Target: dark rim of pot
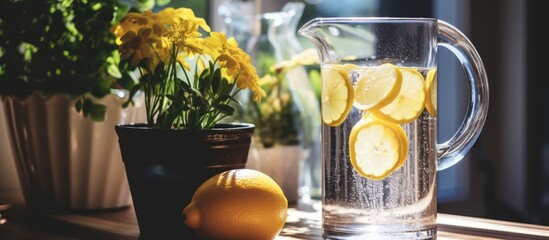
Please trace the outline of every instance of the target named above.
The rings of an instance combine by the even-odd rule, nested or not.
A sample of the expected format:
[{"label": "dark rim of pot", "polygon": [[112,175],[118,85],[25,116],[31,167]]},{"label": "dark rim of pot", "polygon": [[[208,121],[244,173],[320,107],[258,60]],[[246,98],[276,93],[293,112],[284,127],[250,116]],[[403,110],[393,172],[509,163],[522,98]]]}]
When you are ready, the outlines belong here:
[{"label": "dark rim of pot", "polygon": [[[255,128],[255,125],[250,123],[232,122],[230,123],[217,123],[212,129],[198,130],[183,130],[186,131],[197,131],[201,132],[208,131],[213,131],[217,132],[222,131],[231,131],[238,130],[251,129]],[[145,123],[132,123],[128,124],[118,124],[114,126],[117,128],[122,128],[147,131],[153,129]],[[180,131],[182,130],[174,129],[154,129],[161,131],[161,130],[168,131]]]}]

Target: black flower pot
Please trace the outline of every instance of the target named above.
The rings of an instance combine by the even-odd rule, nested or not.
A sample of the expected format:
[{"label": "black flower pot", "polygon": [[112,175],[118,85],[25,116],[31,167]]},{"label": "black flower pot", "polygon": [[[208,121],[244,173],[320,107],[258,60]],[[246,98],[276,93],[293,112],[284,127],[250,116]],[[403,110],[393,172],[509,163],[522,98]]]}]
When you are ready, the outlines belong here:
[{"label": "black flower pot", "polygon": [[141,235],[140,239],[196,239],[195,232],[184,224],[181,216],[183,208],[189,203],[194,192],[204,181],[213,176],[226,170],[244,168],[247,160],[254,125],[243,123],[223,123],[210,130],[189,130],[153,129],[144,124],[128,124],[114,126],[118,136],[122,157],[125,167]]}]

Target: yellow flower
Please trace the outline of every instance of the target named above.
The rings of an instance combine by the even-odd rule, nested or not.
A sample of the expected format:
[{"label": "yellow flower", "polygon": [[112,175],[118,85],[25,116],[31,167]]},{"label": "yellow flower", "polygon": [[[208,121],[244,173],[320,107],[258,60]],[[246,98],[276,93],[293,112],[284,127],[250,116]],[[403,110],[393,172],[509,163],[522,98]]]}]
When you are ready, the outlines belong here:
[{"label": "yellow flower", "polygon": [[116,42],[119,46],[122,42],[121,37],[130,32],[134,32],[134,33],[138,32],[141,28],[149,25],[149,19],[141,13],[137,13],[131,12],[126,15],[119,23],[112,26],[110,31],[115,34],[116,38]]},{"label": "yellow flower", "polygon": [[219,56],[227,40],[225,34],[217,32],[210,32],[210,36],[209,36],[205,39],[203,43],[205,47],[205,51],[204,53],[209,55],[215,58]]},{"label": "yellow flower", "polygon": [[131,58],[131,66],[137,66],[140,60],[149,58],[151,55],[151,46],[155,43],[159,41],[151,36],[152,30],[151,28],[140,28],[137,33],[130,31],[121,37],[121,41],[122,43],[119,47],[119,51],[122,59],[127,59]]},{"label": "yellow flower", "polygon": [[239,89],[250,89],[254,94],[253,96],[254,100],[259,101],[262,97],[266,95],[265,91],[259,86],[259,78],[256,69],[252,64],[251,57],[238,46],[238,44],[234,38],[227,39],[225,33],[211,32],[210,37],[205,40],[204,43],[211,51],[213,55],[218,54],[217,57],[219,63],[223,68],[222,74],[228,79],[234,81],[236,78],[236,84]]},{"label": "yellow flower", "polygon": [[225,53],[222,54],[218,56],[218,61],[222,64],[223,68],[227,70],[227,74],[229,75],[233,75],[239,72],[240,70],[240,66],[237,60],[231,56]]},{"label": "yellow flower", "polygon": [[154,51],[155,55],[150,57],[150,69],[154,70],[160,61],[164,63],[169,63],[171,56],[172,43],[166,40],[165,38],[161,37],[157,43],[155,44]]},{"label": "yellow flower", "polygon": [[[140,84],[136,85],[139,89],[144,90],[147,103],[147,120],[151,125],[163,128],[172,127],[180,127],[190,129],[212,128],[217,121],[235,112],[229,103],[235,101],[234,94],[238,93],[240,89],[250,89],[254,95],[254,99],[258,100],[266,94],[259,84],[259,80],[256,69],[252,64],[250,56],[241,49],[234,38],[227,38],[224,33],[212,32],[204,19],[196,17],[191,9],[185,8],[167,8],[157,13],[146,11],[142,13],[130,13],[111,29],[118,39],[119,49],[122,59],[128,59],[132,66],[138,66],[141,59],[148,59],[148,64],[139,69],[143,76],[148,76],[140,79]],[[219,77],[219,73],[229,84],[223,83],[213,77]],[[207,37],[202,36],[204,32],[208,33]]]},{"label": "yellow flower", "polygon": [[207,32],[210,32],[211,30],[204,19],[196,17],[192,9],[186,8],[180,8],[176,9],[168,7],[158,13],[158,21],[160,24],[169,25],[175,23],[188,22],[192,22]]},{"label": "yellow flower", "polygon": [[256,68],[250,63],[251,64],[245,64],[241,63],[242,70],[240,72],[237,79],[237,86],[242,89],[246,89],[249,88],[253,93],[253,97],[254,101],[259,101],[262,97],[266,95],[265,91],[260,87],[259,82],[259,78],[257,74]]},{"label": "yellow flower", "polygon": [[176,23],[171,26],[171,28],[164,35],[168,40],[174,44],[174,46],[178,47],[181,52],[190,57],[194,56],[196,54],[202,54],[203,44],[204,39],[201,38],[201,34],[198,30],[197,25],[191,22],[182,22],[178,24]]},{"label": "yellow flower", "polygon": [[256,70],[251,61],[251,57],[238,46],[238,44],[234,38],[227,39],[225,33],[215,32],[210,32],[210,36],[204,41],[204,45],[208,47],[211,55],[216,55],[220,65],[224,68],[223,74],[229,79],[236,79],[237,87],[242,89],[246,89],[248,88],[254,92],[254,99],[259,100],[265,93],[258,84],[259,79]]}]

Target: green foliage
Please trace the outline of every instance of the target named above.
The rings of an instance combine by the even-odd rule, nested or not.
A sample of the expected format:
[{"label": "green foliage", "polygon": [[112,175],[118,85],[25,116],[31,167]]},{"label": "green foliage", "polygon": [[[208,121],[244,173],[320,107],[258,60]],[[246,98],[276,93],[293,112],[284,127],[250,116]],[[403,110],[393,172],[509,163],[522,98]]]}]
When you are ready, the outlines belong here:
[{"label": "green foliage", "polygon": [[31,92],[38,91],[45,94],[66,93],[79,96],[75,107],[86,116],[98,121],[104,120],[105,106],[95,103],[90,96],[100,98],[110,93],[112,88],[131,88],[134,84],[128,73],[130,68],[119,68],[119,58],[113,34],[109,31],[113,23],[121,18],[129,9],[127,5],[115,0],[2,0],[0,11],[0,94],[5,95],[27,96]]},{"label": "green foliage", "polygon": [[263,147],[268,148],[279,145],[292,145],[299,144],[302,140],[300,135],[304,130],[302,129],[304,125],[301,111],[303,111],[303,103],[299,103],[299,98],[295,91],[302,91],[299,89],[293,89],[289,86],[291,81],[297,81],[296,77],[301,76],[292,72],[298,67],[303,67],[308,74],[318,99],[320,96],[320,75],[317,69],[318,63],[316,52],[310,49],[293,56],[291,60],[287,61],[282,61],[277,63],[273,55],[261,53],[257,55],[257,60],[258,70],[263,76],[260,81],[260,85],[266,91],[266,97],[262,98],[259,102],[254,102],[250,101],[250,105],[246,113],[248,117],[247,121],[252,121],[256,126],[255,134],[258,138]]},{"label": "green foliage", "polygon": [[[157,128],[162,128],[169,129],[174,127],[184,129],[207,129],[211,128],[222,119],[228,116],[232,116],[235,110],[230,103],[238,103],[234,96],[241,90],[236,90],[235,82],[231,82],[221,75],[221,68],[217,67],[215,62],[209,61],[209,67],[204,69],[201,73],[195,69],[195,73],[192,77],[183,69],[181,65],[179,69],[183,71],[184,79],[179,78],[177,72],[173,70],[179,67],[178,62],[172,61],[172,63],[167,65],[161,62],[156,67],[153,74],[145,74],[140,80],[139,84],[135,85],[130,95],[135,94],[139,88],[145,92],[145,103],[152,105],[147,107],[153,111],[148,115],[148,122]],[[140,63],[144,69],[148,64],[147,59]]]},{"label": "green foliage", "polygon": [[278,74],[267,70],[266,76],[271,76],[269,81],[262,82],[262,87],[268,95],[259,102],[251,102],[253,114],[253,123],[257,126],[256,130],[256,134],[263,147],[268,148],[279,145],[294,145],[299,144],[299,132],[302,130],[300,111],[297,107],[295,101],[295,97],[291,92],[289,84],[290,79],[287,74]]}]

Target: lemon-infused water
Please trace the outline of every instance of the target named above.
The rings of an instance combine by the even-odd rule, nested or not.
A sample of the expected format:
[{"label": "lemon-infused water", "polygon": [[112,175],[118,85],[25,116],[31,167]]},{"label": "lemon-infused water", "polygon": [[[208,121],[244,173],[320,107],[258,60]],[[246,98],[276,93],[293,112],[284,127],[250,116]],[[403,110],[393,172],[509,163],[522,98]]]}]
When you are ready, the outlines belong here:
[{"label": "lemon-infused water", "polygon": [[[322,130],[323,202],[323,238],[329,239],[436,239],[436,172],[449,167],[461,160],[468,152],[478,137],[486,119],[488,104],[488,83],[484,66],[475,48],[463,33],[450,24],[434,18],[362,18],[350,17],[346,18],[315,18],[304,24],[298,32],[314,44],[320,57],[321,67],[321,108],[323,124]],[[437,143],[436,122],[437,111],[436,68],[439,46],[449,49],[463,65],[468,82],[469,90],[464,97],[468,97],[469,103],[463,122],[454,135],[445,142]]]},{"label": "lemon-infused water", "polygon": [[[333,239],[342,239],[372,237],[377,240],[387,233],[399,239],[429,238],[435,235],[436,229],[436,137],[436,106],[424,107],[433,103],[432,98],[436,99],[436,91],[426,86],[436,84],[435,69],[403,68],[389,65],[390,71],[400,73],[387,73],[387,67],[361,67],[350,65],[324,65],[323,76],[342,79],[351,82],[345,87],[351,87],[353,93],[348,99],[353,106],[346,115],[342,112],[340,124],[324,124],[322,134],[324,144],[322,153],[324,166],[323,201],[323,233]],[[337,101],[334,91],[345,92],[335,84],[323,84],[322,93],[331,96],[331,100],[323,97],[323,108],[326,114],[339,112],[337,108],[346,108],[339,104],[330,104],[330,101]],[[360,95],[372,95],[379,96],[376,101],[361,105]],[[386,109],[392,105],[401,112],[392,117],[384,114],[393,112]],[[379,87],[371,86],[376,81],[385,82]],[[412,86],[411,81],[421,81],[418,86]],[[323,78],[323,82],[330,83],[335,81]],[[409,70],[418,74],[408,74]],[[398,135],[401,130],[404,136]],[[431,75],[427,78],[429,71]]]}]

